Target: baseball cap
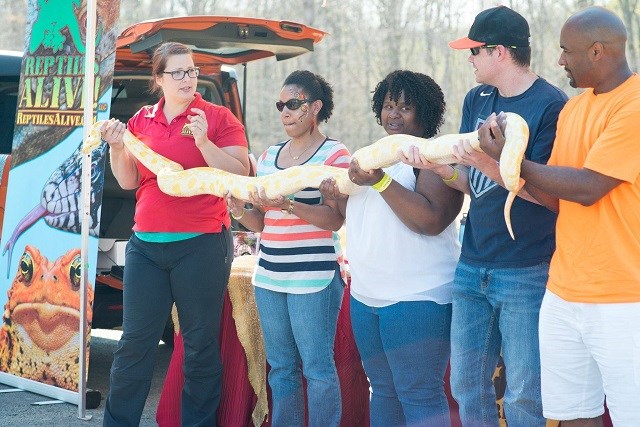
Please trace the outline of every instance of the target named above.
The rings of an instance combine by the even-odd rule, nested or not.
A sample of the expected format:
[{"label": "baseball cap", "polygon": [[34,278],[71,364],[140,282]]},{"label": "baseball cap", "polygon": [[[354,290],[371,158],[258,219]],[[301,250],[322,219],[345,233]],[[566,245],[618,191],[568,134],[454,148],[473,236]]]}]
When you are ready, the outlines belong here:
[{"label": "baseball cap", "polygon": [[468,36],[449,42],[449,46],[454,49],[465,49],[484,46],[485,45],[497,45],[521,47],[526,47],[530,46],[530,38],[529,25],[525,18],[513,10],[505,6],[500,6],[487,9],[477,15],[469,31]]}]

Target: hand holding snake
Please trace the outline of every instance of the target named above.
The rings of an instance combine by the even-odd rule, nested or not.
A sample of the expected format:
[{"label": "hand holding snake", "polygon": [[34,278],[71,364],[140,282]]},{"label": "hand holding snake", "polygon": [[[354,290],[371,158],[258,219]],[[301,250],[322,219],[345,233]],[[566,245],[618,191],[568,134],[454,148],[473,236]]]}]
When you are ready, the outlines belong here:
[{"label": "hand holding snake", "polygon": [[381,180],[384,175],[384,171],[380,168],[375,169],[366,171],[361,168],[357,159],[353,158],[348,169],[348,173],[349,177],[354,184],[361,186],[371,186],[375,184]]},{"label": "hand holding snake", "polygon": [[104,121],[103,125],[100,127],[101,139],[105,141],[109,145],[110,149],[115,150],[119,150],[124,148],[123,136],[126,129],[126,125],[125,125],[117,119],[113,119],[108,121]]},{"label": "hand holding snake", "polygon": [[503,111],[497,115],[495,113],[488,117],[484,124],[479,130],[480,145],[482,150],[489,156],[498,161],[505,144],[505,137],[502,131],[506,125],[507,116]]},{"label": "hand holding snake", "polygon": [[429,161],[420,151],[418,147],[412,146],[407,153],[399,152],[400,161],[413,167],[413,168],[430,170],[445,179],[450,177],[452,173],[452,166],[447,164],[440,164]]},{"label": "hand holding snake", "polygon": [[256,206],[267,207],[271,207],[281,209],[286,209],[289,204],[288,198],[283,195],[279,195],[274,197],[268,197],[263,187],[259,187],[257,190],[249,194],[249,202]]}]

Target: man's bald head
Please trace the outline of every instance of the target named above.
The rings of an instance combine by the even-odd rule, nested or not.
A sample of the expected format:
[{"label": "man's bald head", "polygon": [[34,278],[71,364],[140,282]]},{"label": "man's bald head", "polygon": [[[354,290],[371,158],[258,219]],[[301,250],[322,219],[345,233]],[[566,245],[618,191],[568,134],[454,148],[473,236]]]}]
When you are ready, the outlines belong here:
[{"label": "man's bald head", "polygon": [[586,39],[585,42],[591,43],[598,42],[605,44],[624,48],[627,40],[627,32],[624,24],[618,16],[609,10],[598,6],[592,6],[578,12],[571,16],[565,23],[565,27],[570,28],[574,31],[581,32]]}]

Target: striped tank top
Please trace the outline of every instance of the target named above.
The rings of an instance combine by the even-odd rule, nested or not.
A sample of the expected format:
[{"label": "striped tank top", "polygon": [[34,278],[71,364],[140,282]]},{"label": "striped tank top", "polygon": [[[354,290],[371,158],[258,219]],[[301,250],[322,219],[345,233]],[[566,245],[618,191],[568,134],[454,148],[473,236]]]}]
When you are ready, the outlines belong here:
[{"label": "striped tank top", "polygon": [[[264,220],[264,228],[260,236],[259,259],[253,279],[254,286],[280,292],[300,294],[317,292],[329,285],[335,275],[337,263],[342,265],[342,257],[337,233],[319,228],[292,214],[283,213],[279,208],[266,208]],[[312,156],[303,164],[312,165],[323,164],[337,167],[348,168],[351,154],[343,144],[335,140],[327,138]],[[258,160],[257,175],[262,176],[274,173],[282,169],[277,166],[278,158],[287,140],[268,148]],[[306,188],[290,196],[298,202],[313,205],[322,204],[322,196],[317,188]]]}]

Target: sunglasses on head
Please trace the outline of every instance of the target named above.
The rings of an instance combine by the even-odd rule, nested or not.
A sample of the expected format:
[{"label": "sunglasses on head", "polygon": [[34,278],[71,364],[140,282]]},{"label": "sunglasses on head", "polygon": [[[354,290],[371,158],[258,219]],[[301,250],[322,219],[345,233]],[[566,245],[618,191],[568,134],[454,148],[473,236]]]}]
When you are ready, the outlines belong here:
[{"label": "sunglasses on head", "polygon": [[[480,53],[480,49],[487,48],[494,48],[500,45],[484,45],[482,46],[470,48],[471,54],[471,55],[475,56],[479,54]],[[515,49],[518,47],[516,46],[504,46],[506,47]]]},{"label": "sunglasses on head", "polygon": [[296,98],[285,101],[287,102],[277,101],[275,104],[278,111],[282,112],[285,106],[291,111],[299,109],[303,104],[313,102],[313,100],[303,99],[294,99]]}]

